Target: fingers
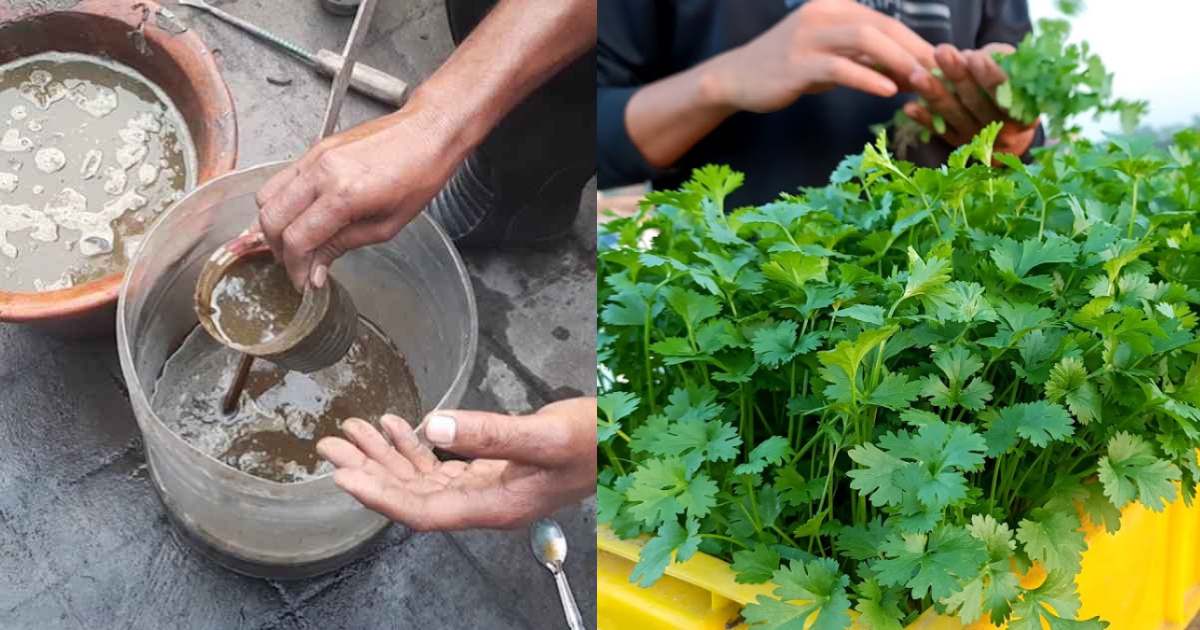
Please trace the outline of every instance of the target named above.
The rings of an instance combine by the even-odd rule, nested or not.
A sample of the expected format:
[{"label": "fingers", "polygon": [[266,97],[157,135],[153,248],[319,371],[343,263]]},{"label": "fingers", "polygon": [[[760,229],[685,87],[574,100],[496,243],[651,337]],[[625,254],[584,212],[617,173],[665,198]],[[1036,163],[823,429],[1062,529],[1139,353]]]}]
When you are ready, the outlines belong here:
[{"label": "fingers", "polygon": [[430,493],[415,492],[403,483],[357,469],[338,469],[333,476],[335,483],[365,506],[415,530],[422,531],[440,530],[449,531],[480,527],[505,528],[517,526],[523,521],[523,512],[514,506],[505,504],[502,496],[494,490],[470,491],[455,486]]},{"label": "fingers", "polygon": [[941,115],[951,129],[946,135],[948,139],[955,138],[971,138],[978,129],[979,125],[958,100],[956,96],[948,91],[938,78],[921,68],[912,74],[911,81],[914,86],[927,103],[930,110]]},{"label": "fingers", "polygon": [[996,88],[1007,80],[1007,75],[986,48],[974,51],[968,51],[964,53],[967,63],[967,67],[975,82],[982,88],[994,96]]},{"label": "fingers", "polygon": [[830,29],[821,32],[826,41],[820,43],[839,52],[844,56],[856,57],[860,55],[864,55],[890,76],[905,79],[920,66],[920,61],[905,48],[873,26],[858,24]]},{"label": "fingers", "polygon": [[[287,269],[289,277],[298,291],[303,291],[311,276],[315,251],[322,246],[352,219],[343,206],[344,200],[338,195],[323,194],[299,213],[291,217],[280,238],[280,258]],[[326,267],[333,262],[330,260],[325,263]]]},{"label": "fingers", "polygon": [[274,194],[268,197],[261,190],[259,194],[261,201],[259,213],[259,224],[277,260],[282,260],[284,252],[284,232],[298,216],[305,212],[317,198],[318,194],[315,182],[311,178],[296,176],[280,186]]},{"label": "fingers", "polygon": [[965,55],[952,46],[942,45],[937,48],[936,58],[946,78],[954,84],[955,93],[965,108],[981,127],[994,120],[1002,120],[1003,115],[992,101],[990,94],[985,93],[975,80],[968,67]]},{"label": "fingers", "polygon": [[435,412],[428,417],[422,427],[424,436],[436,446],[463,456],[502,460],[510,460],[543,466],[562,466],[579,457],[579,450],[574,443],[572,427],[558,415],[512,416],[482,412],[457,410]]},{"label": "fingers", "polygon": [[848,87],[882,97],[889,97],[897,93],[898,88],[892,80],[877,72],[855,62],[845,57],[831,55],[824,61],[827,65],[824,72],[829,82]]},{"label": "fingers", "polygon": [[[902,47],[924,67],[930,69],[936,66],[933,46],[915,32],[898,20],[866,6],[856,3],[847,3],[846,9],[853,12],[853,19],[869,25],[881,32],[890,39]],[[910,68],[907,73],[912,73]]]},{"label": "fingers", "polygon": [[391,473],[403,479],[415,476],[414,465],[392,446],[388,441],[375,427],[364,421],[356,418],[350,418],[343,423],[342,428],[343,433],[361,450],[364,455],[379,463]]},{"label": "fingers", "polygon": [[421,473],[427,473],[433,470],[438,464],[438,459],[428,447],[421,443],[416,433],[408,422],[397,416],[388,414],[382,417],[380,421],[396,449]]},{"label": "fingers", "polygon": [[928,110],[915,101],[910,101],[903,106],[904,113],[911,119],[922,126],[931,131],[935,131],[932,116]]},{"label": "fingers", "polygon": [[394,237],[409,221],[409,217],[404,217],[399,212],[381,217],[365,219],[345,226],[321,245],[312,253],[310,279],[314,287],[319,288],[323,285],[329,269],[335,261],[348,251],[369,245],[385,242]]},{"label": "fingers", "polygon": [[393,474],[379,462],[368,457],[357,447],[349,441],[334,437],[327,437],[319,441],[316,448],[319,455],[331,463],[337,468],[356,469],[362,470],[372,474],[387,475]]}]

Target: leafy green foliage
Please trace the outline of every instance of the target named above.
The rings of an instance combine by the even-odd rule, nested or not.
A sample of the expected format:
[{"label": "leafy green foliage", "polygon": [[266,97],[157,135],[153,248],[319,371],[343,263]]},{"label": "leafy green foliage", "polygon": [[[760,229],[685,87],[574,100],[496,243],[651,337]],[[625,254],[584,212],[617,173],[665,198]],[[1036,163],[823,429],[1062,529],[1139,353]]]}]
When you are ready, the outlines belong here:
[{"label": "leafy green foliage", "polygon": [[1176,465],[1158,458],[1152,446],[1143,439],[1125,432],[1119,432],[1109,441],[1106,454],[1099,462],[1099,478],[1104,487],[1105,495],[1116,505],[1122,507],[1134,500],[1138,500],[1151,510],[1160,511],[1175,497],[1174,482],[1180,479],[1181,473]]},{"label": "leafy green foliage", "polygon": [[761,628],[765,630],[839,630],[849,626],[850,620],[848,613],[850,604],[847,594],[848,578],[840,573],[837,563],[827,559],[818,559],[805,563],[793,562],[787,567],[778,569],[774,574],[773,581],[777,586],[775,593],[778,600],[759,595],[758,604],[747,608],[743,616],[751,628]]},{"label": "leafy green foliage", "polygon": [[1107,72],[1098,56],[1091,52],[1086,42],[1067,43],[1071,28],[1065,20],[1043,20],[1038,21],[1036,32],[1027,36],[1015,52],[998,58],[1001,67],[1012,79],[999,86],[996,93],[996,102],[1016,119],[1031,123],[1040,113],[1050,117],[1053,135],[1062,135],[1065,123],[1078,114],[1114,112],[1121,115],[1125,128],[1132,130],[1147,106],[1142,102],[1128,102],[1111,98],[1112,75]]},{"label": "leafy green foliage", "polygon": [[[744,607],[746,622],[761,628],[846,628],[853,608],[872,628],[902,628],[928,607],[970,624],[981,619],[1012,628],[1102,628],[1101,620],[1079,620],[1074,581],[1086,544],[1080,518],[1116,532],[1122,508],[1134,501],[1158,510],[1178,495],[1191,499],[1200,478],[1200,353],[1195,308],[1200,302],[1200,134],[1183,130],[1167,148],[1128,138],[1065,142],[1034,151],[1029,162],[993,151],[998,126],[992,125],[938,168],[922,168],[893,157],[884,135],[841,163],[826,187],[810,188],[755,208],[724,208],[743,177],[725,167],[705,167],[679,190],[650,192],[639,215],[612,221],[603,228],[600,264],[598,349],[600,470],[597,517],[621,537],[646,539],[632,579],[646,585],[699,550],[730,562],[740,583],[774,582],[774,594]],[[1103,71],[1082,46],[1048,59],[1065,34],[1045,29],[1008,58],[1013,101],[1058,118],[1110,107]],[[1050,573],[1044,584],[1024,589],[1015,576],[1035,563]]]}]

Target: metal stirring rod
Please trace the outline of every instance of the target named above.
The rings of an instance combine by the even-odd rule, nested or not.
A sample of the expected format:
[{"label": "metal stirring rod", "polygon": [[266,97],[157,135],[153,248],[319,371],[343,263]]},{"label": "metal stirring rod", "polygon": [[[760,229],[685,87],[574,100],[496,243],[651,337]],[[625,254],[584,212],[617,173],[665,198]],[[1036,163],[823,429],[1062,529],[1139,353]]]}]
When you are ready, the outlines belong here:
[{"label": "metal stirring rod", "polygon": [[[342,55],[344,62],[334,77],[320,133],[314,145],[329,136],[336,130],[341,109],[354,69],[362,43],[365,39],[378,0],[363,0],[360,6]],[[254,356],[247,354],[242,354],[237,371],[223,400],[223,412],[228,415],[235,412],[254,362]]]},{"label": "metal stirring rod", "polygon": [[[178,0],[181,5],[204,11],[285,52],[293,57],[314,68],[322,75],[333,76],[337,74],[345,63],[344,57],[330,50],[321,49],[314,53],[267,31],[245,20],[209,4],[203,0]],[[354,68],[351,74],[350,84],[352,88],[383,103],[397,107],[403,105],[408,91],[408,84],[401,79],[365,64],[359,63]]]}]

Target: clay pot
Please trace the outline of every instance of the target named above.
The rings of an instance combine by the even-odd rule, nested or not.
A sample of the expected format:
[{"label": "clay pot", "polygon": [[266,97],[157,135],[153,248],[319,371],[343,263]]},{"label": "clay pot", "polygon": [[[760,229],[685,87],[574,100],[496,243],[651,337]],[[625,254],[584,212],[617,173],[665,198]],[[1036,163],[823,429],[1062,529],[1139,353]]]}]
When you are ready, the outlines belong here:
[{"label": "clay pot", "polygon": [[[8,0],[0,3],[0,64],[48,51],[73,52],[103,56],[133,68],[166,91],[187,123],[197,151],[198,185],[233,170],[237,152],[237,127],[233,101],[212,54],[199,37],[173,15],[153,2],[140,0]],[[67,289],[37,293],[0,292],[0,322],[27,323],[52,332],[72,336],[111,334],[122,274],[115,274]]]}]

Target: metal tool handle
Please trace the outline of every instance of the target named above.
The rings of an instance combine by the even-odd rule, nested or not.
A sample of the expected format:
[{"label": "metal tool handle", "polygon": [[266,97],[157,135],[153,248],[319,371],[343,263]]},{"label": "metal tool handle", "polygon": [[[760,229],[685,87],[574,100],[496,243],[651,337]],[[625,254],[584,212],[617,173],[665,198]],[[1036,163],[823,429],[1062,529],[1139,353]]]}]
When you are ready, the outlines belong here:
[{"label": "metal tool handle", "polygon": [[359,50],[366,37],[378,0],[362,0],[342,54],[343,63],[333,78],[330,95],[318,141],[331,135],[337,127],[343,100],[350,84],[353,69],[357,62]]},{"label": "metal tool handle", "polygon": [[561,568],[553,573],[566,618],[567,625],[570,630],[586,630],[572,591],[569,584],[565,571]]},{"label": "metal tool handle", "polygon": [[[356,63],[351,75],[350,84],[352,88],[383,103],[399,107],[403,105],[409,85],[404,81],[380,70],[362,63]],[[329,76],[335,76],[343,64],[343,58],[332,50],[322,49],[316,53],[314,59],[318,70]]]}]

